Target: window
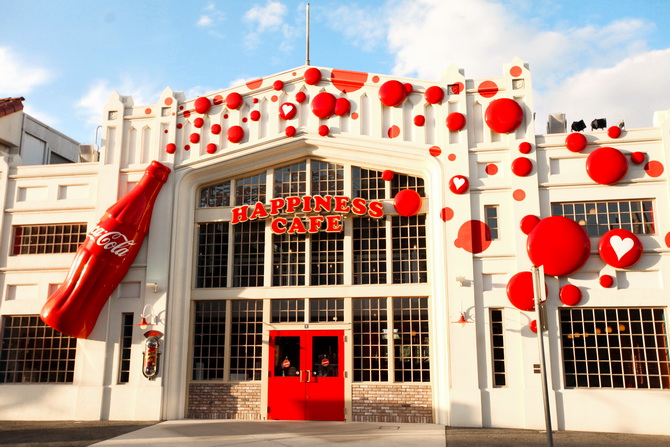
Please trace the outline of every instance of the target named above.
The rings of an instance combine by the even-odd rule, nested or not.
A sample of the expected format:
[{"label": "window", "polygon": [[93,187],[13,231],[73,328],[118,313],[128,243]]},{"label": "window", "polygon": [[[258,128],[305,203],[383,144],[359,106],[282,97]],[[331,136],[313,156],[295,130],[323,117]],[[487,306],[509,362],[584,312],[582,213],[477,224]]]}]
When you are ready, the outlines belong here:
[{"label": "window", "polygon": [[193,346],[193,380],[222,380],[224,375],[225,325],[226,301],[195,301],[194,337]]},{"label": "window", "polygon": [[490,233],[490,240],[497,240],[499,237],[498,230],[499,232],[498,221],[498,205],[485,205],[484,208],[485,222],[489,229]]},{"label": "window", "polygon": [[427,265],[425,215],[419,215],[410,217],[398,216],[392,216],[392,244],[393,266],[393,283],[423,283],[427,282]]},{"label": "window", "polygon": [[393,298],[393,319],[394,337],[398,334],[398,339],[394,341],[395,382],[430,382],[429,347],[428,316],[427,298],[402,297],[404,298]]},{"label": "window", "polygon": [[411,189],[416,191],[421,197],[425,197],[424,179],[418,177],[395,173],[394,177],[391,181],[391,196],[393,197],[400,191],[404,189]]},{"label": "window", "polygon": [[279,198],[284,198],[290,196],[298,196],[306,194],[306,179],[307,171],[306,162],[305,161],[274,170],[274,197]]},{"label": "window", "polygon": [[343,166],[325,162],[313,160],[311,166],[311,177],[312,175],[311,192],[312,195],[342,195],[344,192],[344,170]]},{"label": "window", "polygon": [[329,322],[340,322],[344,321],[344,299],[310,299],[310,323]]},{"label": "window", "polygon": [[211,223],[203,223],[199,225],[198,255],[196,281],[196,287],[200,288],[221,287],[226,287],[226,283],[228,263],[229,227],[229,222],[213,222]]},{"label": "window", "polygon": [[505,349],[504,338],[504,330],[503,309],[496,309],[492,308],[489,310],[490,318],[490,325],[492,356],[493,387],[506,387]]},{"label": "window", "polygon": [[255,221],[236,224],[234,237],[235,245],[233,279],[233,287],[246,287],[263,286],[265,226],[264,222]]},{"label": "window", "polygon": [[131,355],[132,340],[134,313],[123,313],[122,318],[121,337],[119,345],[120,352],[119,359],[120,357],[118,383],[120,384],[124,384],[129,382],[130,373]]},{"label": "window", "polygon": [[344,274],[344,235],[342,232],[338,233],[328,233],[323,232],[311,234],[311,250],[312,254],[311,271],[311,285],[336,285],[343,284]]},{"label": "window", "polygon": [[271,319],[272,323],[299,322],[305,322],[305,301],[302,299],[276,299],[272,301],[272,315]]},{"label": "window", "polygon": [[2,347],[0,351],[0,383],[73,383],[74,377],[76,350],[77,339],[63,334],[46,325],[37,315],[20,315],[18,316],[4,316],[2,320]]},{"label": "window", "polygon": [[382,177],[382,172],[358,167],[352,167],[352,193],[353,197],[360,197],[369,200],[381,200],[385,198],[385,183]]},{"label": "window", "polygon": [[660,308],[572,308],[560,309],[561,342],[562,346],[565,388],[607,388],[670,389],[670,364],[668,356],[668,339],[664,314],[665,310]]},{"label": "window", "polygon": [[354,273],[353,284],[385,284],[387,281],[386,268],[386,219],[376,219],[363,217],[353,219],[353,255]]},{"label": "window", "polygon": [[298,234],[294,235],[286,234],[280,235],[273,235],[273,286],[288,286],[305,285],[305,274],[306,270],[305,251],[305,242],[306,238],[304,234]]},{"label": "window", "polygon": [[259,300],[240,300],[232,302],[232,317],[230,359],[230,381],[258,380],[261,378],[263,301]]},{"label": "window", "polygon": [[231,188],[230,181],[228,181],[223,183],[203,188],[200,193],[200,207],[223,207],[230,206],[230,202]]},{"label": "window", "polygon": [[354,382],[384,382],[389,380],[389,350],[388,329],[387,298],[362,298],[353,300],[353,328],[354,362]]},{"label": "window", "polygon": [[257,202],[265,202],[266,196],[266,173],[264,172],[259,174],[244,178],[235,180],[236,189],[235,187],[235,205],[253,204]]},{"label": "window", "polygon": [[568,202],[552,204],[552,215],[567,217],[574,220],[582,226],[590,237],[601,236],[611,229],[625,229],[637,234],[655,234],[655,225],[652,200],[630,200],[628,201]]},{"label": "window", "polygon": [[85,223],[70,223],[66,224],[32,225],[14,226],[14,242],[12,255],[28,254],[37,254],[70,253],[76,252],[80,244],[86,240],[87,226]]}]

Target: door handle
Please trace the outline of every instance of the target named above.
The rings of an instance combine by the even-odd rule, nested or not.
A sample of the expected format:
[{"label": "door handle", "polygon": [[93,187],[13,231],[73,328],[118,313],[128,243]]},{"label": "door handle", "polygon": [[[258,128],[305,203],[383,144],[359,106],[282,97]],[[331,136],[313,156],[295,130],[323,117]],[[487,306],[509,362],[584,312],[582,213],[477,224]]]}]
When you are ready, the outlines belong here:
[{"label": "door handle", "polygon": [[307,383],[311,383],[311,370],[306,370],[307,374]]}]

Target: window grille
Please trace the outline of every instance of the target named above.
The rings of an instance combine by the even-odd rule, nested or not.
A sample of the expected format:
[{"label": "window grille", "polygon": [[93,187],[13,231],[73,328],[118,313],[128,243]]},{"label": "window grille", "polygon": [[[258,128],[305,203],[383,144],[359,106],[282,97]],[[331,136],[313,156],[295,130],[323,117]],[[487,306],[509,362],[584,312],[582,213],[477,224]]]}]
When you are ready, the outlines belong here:
[{"label": "window grille", "polygon": [[389,380],[389,349],[387,303],[387,298],[362,298],[353,300],[353,338],[354,360],[354,382],[385,382]]},{"label": "window grille", "polygon": [[344,192],[344,170],[343,166],[325,162],[313,160],[311,164],[311,178],[312,176],[311,191],[311,195],[342,195]]},{"label": "window grille", "polygon": [[119,345],[120,353],[118,384],[124,384],[129,382],[130,374],[132,340],[134,315],[133,313],[122,313],[122,319],[121,336]]},{"label": "window grille", "polygon": [[198,249],[198,253],[196,283],[196,288],[226,287],[227,283],[227,277],[229,242],[229,222],[211,222],[199,224]]},{"label": "window grille", "polygon": [[393,178],[391,181],[391,196],[393,197],[399,192],[404,189],[411,189],[416,191],[421,197],[425,197],[424,179],[418,177],[395,173]]},{"label": "window grille", "polygon": [[485,205],[484,208],[485,222],[489,229],[490,233],[490,240],[496,240],[499,238],[498,205]]},{"label": "window grille", "polygon": [[310,323],[331,322],[340,322],[344,321],[344,299],[309,299],[310,313]]},{"label": "window grille", "polygon": [[30,225],[14,226],[14,241],[12,255],[31,254],[40,254],[71,253],[76,252],[81,243],[85,242],[87,231],[87,225],[84,223],[70,223],[66,224]]},{"label": "window grille", "polygon": [[427,264],[426,241],[425,215],[418,215],[409,217],[401,216],[392,216],[392,245],[393,267],[393,283],[423,283],[427,282]]},{"label": "window grille", "polygon": [[578,308],[560,309],[560,318],[565,388],[601,388],[670,389],[670,364],[668,356],[668,338],[663,309],[646,307],[634,308]]},{"label": "window grille", "polygon": [[393,298],[393,320],[394,335],[399,335],[398,339],[394,339],[395,382],[430,382],[429,343],[428,318],[428,298],[404,297],[401,298]]},{"label": "window grille", "polygon": [[493,386],[496,387],[502,387],[506,386],[505,352],[503,309],[496,309],[492,308],[489,310],[490,316],[490,330],[491,336],[492,358]]},{"label": "window grille", "polygon": [[275,234],[273,237],[273,286],[300,286],[305,285],[306,263],[305,259],[306,239],[304,234],[285,234],[279,235]]},{"label": "window grille", "polygon": [[60,333],[44,323],[37,315],[17,315],[15,316],[4,316],[2,320],[2,347],[0,351],[0,383],[73,383],[74,379],[75,363],[77,339]]},{"label": "window grille", "polygon": [[237,300],[232,302],[232,318],[230,356],[230,381],[261,380],[262,337],[263,305],[263,300]]},{"label": "window grille", "polygon": [[628,200],[626,201],[601,201],[552,203],[552,215],[570,218],[580,224],[591,237],[601,236],[611,229],[625,229],[637,234],[655,234],[655,224],[652,200]]},{"label": "window grille", "polygon": [[257,202],[265,202],[266,196],[266,173],[264,172],[259,174],[240,179],[236,179],[235,184],[236,185],[235,192],[235,205],[238,206],[246,204],[253,204]]},{"label": "window grille", "polygon": [[385,199],[385,183],[382,177],[382,172],[358,167],[352,167],[352,197],[360,197],[367,200],[381,200]]},{"label": "window grille", "polygon": [[226,301],[195,301],[194,337],[193,346],[193,380],[222,380],[224,376],[225,330]]},{"label": "window grille", "polygon": [[272,302],[272,323],[282,323],[305,322],[305,303],[303,299],[274,299]]},{"label": "window grille", "polygon": [[246,222],[235,225],[234,230],[234,245],[233,287],[246,287],[263,286],[264,262],[265,222],[259,221]]},{"label": "window grille", "polygon": [[344,274],[344,232],[332,233],[320,232],[311,235],[311,252],[312,256],[311,267],[311,285],[336,285],[343,284]]},{"label": "window grille", "polygon": [[306,180],[307,172],[306,161],[302,161],[285,167],[274,170],[274,197],[281,198],[291,196],[301,196],[306,194]]},{"label": "window grille", "polygon": [[213,207],[223,207],[230,206],[231,184],[230,180],[222,183],[203,188],[200,193],[200,207],[206,208]]},{"label": "window grille", "polygon": [[387,246],[386,237],[386,219],[375,219],[367,217],[362,217],[353,219],[353,258],[354,276],[353,280],[354,284],[384,284],[387,282],[386,268],[386,250]]}]

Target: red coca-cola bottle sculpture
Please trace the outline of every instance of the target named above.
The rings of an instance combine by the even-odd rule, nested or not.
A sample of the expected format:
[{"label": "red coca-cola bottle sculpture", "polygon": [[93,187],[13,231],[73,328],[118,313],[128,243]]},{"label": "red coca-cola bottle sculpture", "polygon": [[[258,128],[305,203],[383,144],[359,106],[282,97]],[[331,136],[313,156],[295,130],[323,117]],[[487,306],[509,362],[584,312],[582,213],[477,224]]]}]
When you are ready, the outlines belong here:
[{"label": "red coca-cola bottle sculpture", "polygon": [[144,238],[148,231],[156,197],[169,175],[171,169],[153,160],[138,184],[125,196],[109,208],[96,227],[87,235],[86,239],[79,247],[74,261],[64,282],[49,298],[43,308],[40,317],[45,323],[62,333],[79,338],[87,338],[95,325],[101,310],[111,294],[127,273],[141,247]]}]

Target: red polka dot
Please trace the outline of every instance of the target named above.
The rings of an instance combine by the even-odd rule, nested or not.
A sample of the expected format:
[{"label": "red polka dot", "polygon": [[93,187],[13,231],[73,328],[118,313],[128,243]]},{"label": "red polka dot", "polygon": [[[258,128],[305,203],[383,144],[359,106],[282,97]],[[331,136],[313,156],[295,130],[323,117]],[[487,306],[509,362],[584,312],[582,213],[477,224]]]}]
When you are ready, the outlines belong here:
[{"label": "red polka dot", "polygon": [[185,118],[189,118],[191,114],[191,113],[189,110],[185,110],[183,113],[183,115]]},{"label": "red polka dot", "polygon": [[496,83],[492,81],[488,80],[481,83],[478,88],[478,93],[485,98],[489,98],[494,96],[498,93],[499,89]]},{"label": "red polka dot", "polygon": [[455,161],[457,157],[456,158],[456,154],[452,153],[450,154],[449,154],[447,158],[448,158],[448,160],[453,162],[454,161]]},{"label": "red polka dot", "polygon": [[582,294],[580,288],[571,284],[566,284],[560,289],[559,296],[560,301],[564,304],[570,306],[575,306],[581,302]]},{"label": "red polka dot", "polygon": [[666,247],[670,248],[670,232],[668,233],[667,233],[665,237],[665,241]]},{"label": "red polka dot", "polygon": [[446,222],[451,220],[454,216],[454,212],[451,208],[447,207],[443,207],[441,211],[440,216],[442,220]]},{"label": "red polka dot", "polygon": [[451,93],[455,94],[459,94],[464,91],[465,87],[463,83],[462,82],[458,82],[456,83],[451,85]]},{"label": "red polka dot", "polygon": [[646,158],[646,154],[642,152],[637,151],[632,153],[631,152],[630,158],[632,163],[637,164],[641,164],[645,162]]},{"label": "red polka dot", "polygon": [[304,76],[305,83],[309,85],[315,85],[321,81],[322,77],[321,71],[317,68],[313,67],[310,67],[305,71]]},{"label": "red polka dot", "polygon": [[333,94],[326,92],[321,92],[312,99],[311,106],[312,112],[318,117],[322,119],[328,119],[334,114],[335,110],[336,102],[336,98]]},{"label": "red polka dot", "polygon": [[511,169],[514,174],[520,177],[524,177],[530,174],[533,168],[533,164],[531,160],[525,157],[517,157],[512,163]]},{"label": "red polka dot", "polygon": [[359,114],[357,112],[353,112],[351,115],[351,117],[353,120],[357,120],[359,118]]},{"label": "red polka dot", "polygon": [[204,125],[204,119],[200,117],[197,117],[193,122],[194,127],[198,128],[202,128]]},{"label": "red polka dot", "polygon": [[467,192],[469,188],[469,182],[467,178],[461,175],[457,175],[452,177],[449,181],[449,188],[452,193],[457,194],[463,194]]},{"label": "red polka dot", "polygon": [[170,105],[173,103],[173,98],[169,97],[167,97],[166,99],[165,97],[164,104],[169,106]]},{"label": "red polka dot", "polygon": [[404,87],[407,94],[408,95],[410,95],[413,91],[413,85],[410,83],[403,83]]},{"label": "red polka dot", "polygon": [[395,107],[403,103],[407,96],[407,92],[403,83],[396,80],[389,80],[380,87],[378,95],[381,103],[389,107]]},{"label": "red polka dot", "polygon": [[253,80],[246,83],[246,86],[251,90],[252,90],[259,88],[262,84],[264,79],[260,78],[259,79]]},{"label": "red polka dot", "polygon": [[165,134],[169,133],[168,129],[165,129],[164,132]]},{"label": "red polka dot", "polygon": [[435,157],[439,156],[441,153],[442,152],[440,147],[438,146],[433,146],[429,148],[429,154]]},{"label": "red polka dot", "polygon": [[206,152],[210,154],[214,154],[215,153],[217,149],[217,145],[213,143],[209,143],[206,147]]},{"label": "red polka dot", "polygon": [[234,143],[238,143],[242,141],[245,135],[244,129],[240,126],[235,125],[230,127],[227,132],[227,138],[230,142]]},{"label": "red polka dot", "polygon": [[296,128],[293,126],[287,126],[285,130],[285,133],[287,137],[293,137],[296,133]]},{"label": "red polka dot", "polygon": [[372,78],[373,83],[378,83],[380,80],[379,76],[375,75]]},{"label": "red polka dot", "polygon": [[226,104],[229,109],[236,110],[240,108],[242,106],[243,102],[243,96],[236,92],[231,92],[233,93],[228,94],[226,98]]},{"label": "red polka dot", "polygon": [[464,223],[459,229],[457,238],[454,242],[454,244],[457,248],[461,248],[470,253],[476,254],[484,251],[491,245],[491,235],[489,227],[484,222],[477,220],[471,220]]},{"label": "red polka dot", "polygon": [[385,181],[391,181],[394,177],[394,172],[390,170],[386,170],[382,172],[382,179]]},{"label": "red polka dot", "polygon": [[528,154],[532,151],[532,147],[531,143],[527,142],[523,142],[519,144],[519,152],[523,154]]},{"label": "red polka dot", "polygon": [[426,121],[424,116],[422,115],[418,115],[414,117],[414,124],[419,127],[424,126],[425,122]]},{"label": "red polka dot", "polygon": [[279,91],[283,89],[284,87],[284,82],[280,80],[276,80],[273,84],[273,88],[275,91]]},{"label": "red polka dot", "polygon": [[258,98],[254,97],[252,100],[253,105],[254,104],[257,104],[259,102]]},{"label": "red polka dot", "polygon": [[524,311],[533,311],[535,308],[535,296],[533,282],[533,274],[529,271],[523,271],[512,276],[508,282],[506,289],[507,296],[511,304],[518,309]]},{"label": "red polka dot", "polygon": [[485,172],[489,175],[493,175],[497,174],[498,170],[498,166],[495,164],[488,164],[485,168]]},{"label": "red polka dot", "polygon": [[272,102],[277,102],[278,100],[278,96],[276,95],[274,95],[270,98]]},{"label": "red polka dot", "polygon": [[256,110],[255,110],[250,113],[250,119],[253,121],[259,121],[261,117],[261,115],[260,111]]},{"label": "red polka dot", "polygon": [[601,147],[592,152],[588,157],[586,161],[586,170],[589,177],[597,183],[605,185],[612,185],[617,183],[624,178],[628,170],[628,161],[621,151],[611,147]]},{"label": "red polka dot", "polygon": [[297,103],[303,103],[306,99],[306,95],[305,93],[301,91],[296,94],[295,98]]},{"label": "red polka dot", "polygon": [[320,136],[327,136],[330,132],[330,130],[328,126],[326,125],[322,125],[318,127],[318,132]]},{"label": "red polka dot", "polygon": [[610,138],[615,139],[620,137],[622,132],[621,130],[622,129],[617,126],[612,126],[608,128],[607,133]]},{"label": "red polka dot", "polygon": [[344,116],[350,113],[351,107],[351,105],[350,101],[346,98],[341,97],[336,99],[334,111],[335,115],[340,116]]},{"label": "red polka dot", "polygon": [[148,115],[150,115],[152,111],[151,108],[146,108],[145,110],[145,114]]},{"label": "red polka dot", "polygon": [[182,129],[183,125],[182,123],[178,123],[176,127],[178,128],[176,129]]},{"label": "red polka dot", "polygon": [[459,131],[464,128],[466,124],[466,120],[465,116],[461,113],[457,112],[452,112],[447,116],[446,123],[447,126],[450,131]]},{"label": "red polka dot", "polygon": [[530,261],[536,266],[544,266],[545,274],[552,276],[567,276],[577,271],[588,261],[591,246],[589,237],[581,226],[573,220],[562,216],[551,216],[540,221],[528,236],[526,247]]},{"label": "red polka dot", "polygon": [[192,144],[196,144],[199,143],[200,139],[200,135],[197,133],[193,133],[189,135],[189,140]]},{"label": "red polka dot", "polygon": [[514,77],[519,77],[522,73],[522,68],[518,66],[512,66],[510,70],[510,75]]},{"label": "red polka dot", "polygon": [[614,284],[614,280],[612,276],[608,275],[604,275],[600,276],[599,281],[600,285],[604,288],[610,288]]},{"label": "red polka dot", "polygon": [[524,234],[529,235],[535,227],[540,221],[540,217],[533,215],[526,215],[521,219],[520,226],[521,230]]},{"label": "red polka dot", "polygon": [[529,324],[529,328],[533,333],[537,333],[537,320],[533,319]]},{"label": "red polka dot", "polygon": [[422,205],[422,201],[420,195],[416,191],[409,189],[404,189],[397,193],[394,198],[394,209],[402,216],[409,217],[418,214]]},{"label": "red polka dot", "polygon": [[[335,69],[331,71],[331,83],[339,90],[346,93],[350,93],[358,90],[364,86],[367,81],[369,74],[365,72],[361,72]],[[379,82],[373,80],[374,82]]]},{"label": "red polka dot", "polygon": [[219,105],[223,104],[224,100],[222,96],[220,95],[216,95],[213,99],[213,104],[215,105]]},{"label": "red polka dot", "polygon": [[513,192],[513,196],[514,200],[519,201],[523,201],[526,197],[526,192],[520,189],[518,189]]},{"label": "red polka dot", "polygon": [[387,133],[389,138],[395,138],[399,136],[400,134],[400,129],[397,125],[393,125],[388,129]]},{"label": "red polka dot", "polygon": [[190,148],[190,144],[189,146],[188,144],[184,146],[184,150],[187,151],[189,151],[191,147]]},{"label": "red polka dot", "polygon": [[565,145],[569,151],[576,152],[580,152],[584,150],[587,146],[587,139],[583,134],[576,132],[569,134],[566,138]]},{"label": "red polka dot", "polygon": [[173,143],[168,143],[165,149],[168,154],[172,154],[176,152],[176,145]]},{"label": "red polka dot", "polygon": [[442,102],[444,98],[444,91],[442,87],[436,86],[432,86],[427,88],[424,94],[425,99],[428,103],[433,104],[437,104]]},{"label": "red polka dot", "polygon": [[208,112],[210,110],[211,106],[211,102],[208,98],[204,97],[200,97],[195,100],[194,105],[195,110],[197,113],[204,114]]},{"label": "red polka dot", "polygon": [[222,129],[221,125],[217,124],[213,124],[210,129],[211,133],[215,135],[219,135],[221,133]]},{"label": "red polka dot", "polygon": [[498,133],[503,134],[507,134],[513,132],[523,123],[524,115],[523,110],[517,102],[508,98],[499,98],[490,103],[485,112],[485,121],[489,128]]},{"label": "red polka dot", "polygon": [[662,175],[664,171],[664,167],[662,163],[658,161],[652,160],[645,165],[644,169],[648,175],[655,178],[658,177]]},{"label": "red polka dot", "polygon": [[229,115],[228,114],[224,114],[223,117],[224,119],[228,119],[229,117]]},{"label": "red polka dot", "polygon": [[247,117],[243,117],[242,120],[243,123],[245,123],[249,120],[248,119]]}]

